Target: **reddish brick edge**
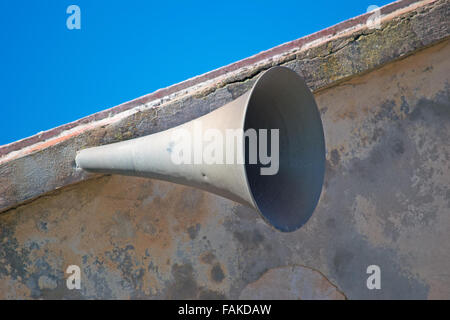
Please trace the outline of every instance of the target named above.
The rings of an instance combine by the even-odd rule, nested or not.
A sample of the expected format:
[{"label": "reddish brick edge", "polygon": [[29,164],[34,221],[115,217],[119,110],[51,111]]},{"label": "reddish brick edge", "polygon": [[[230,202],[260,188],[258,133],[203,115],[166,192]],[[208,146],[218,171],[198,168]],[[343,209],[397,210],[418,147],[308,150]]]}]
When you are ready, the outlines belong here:
[{"label": "reddish brick edge", "polygon": [[[0,158],[10,153],[57,136],[63,132],[78,126],[107,118],[133,108],[164,97],[204,82],[221,76],[225,74],[270,58],[299,47],[316,40],[328,36],[332,36],[340,32],[361,24],[365,23],[371,13],[366,13],[361,15],[347,20],[307,36],[291,41],[231,64],[179,83],[156,91],[138,98],[88,116],[80,119],[43,132],[27,138],[1,146],[0,147]],[[401,0],[388,4],[380,8],[382,15],[386,15],[398,10],[409,6],[422,0]]]}]

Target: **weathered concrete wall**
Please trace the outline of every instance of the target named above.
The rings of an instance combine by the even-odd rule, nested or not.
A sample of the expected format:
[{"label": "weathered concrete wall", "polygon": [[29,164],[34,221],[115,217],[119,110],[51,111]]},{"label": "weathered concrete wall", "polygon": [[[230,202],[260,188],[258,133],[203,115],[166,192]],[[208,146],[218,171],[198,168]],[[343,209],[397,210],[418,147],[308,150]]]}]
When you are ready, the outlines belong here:
[{"label": "weathered concrete wall", "polygon": [[[317,209],[308,223],[298,231],[285,234],[271,229],[251,210],[219,197],[190,188],[153,180],[116,176],[100,176],[60,190],[5,212],[0,217],[0,298],[329,298],[333,299],[350,298],[450,298],[450,101],[449,96],[450,42],[444,41],[363,75],[356,76],[315,93],[323,121],[327,146],[327,166],[325,186]],[[82,269],[82,289],[69,291],[66,287],[64,270],[74,263]],[[247,89],[254,79],[219,89],[215,95],[215,106]],[[374,264],[381,267],[381,290],[368,290],[366,268]],[[286,65],[296,69],[302,68],[302,62],[290,61]],[[206,111],[209,100],[195,102]]]}]

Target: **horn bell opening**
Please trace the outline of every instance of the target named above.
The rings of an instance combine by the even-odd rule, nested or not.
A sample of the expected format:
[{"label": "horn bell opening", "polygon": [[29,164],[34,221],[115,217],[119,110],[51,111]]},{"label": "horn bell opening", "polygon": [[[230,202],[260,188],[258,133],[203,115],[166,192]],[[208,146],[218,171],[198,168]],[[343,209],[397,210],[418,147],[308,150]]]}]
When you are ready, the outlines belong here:
[{"label": "horn bell opening", "polygon": [[[270,164],[262,164],[259,157],[260,149],[258,141],[258,160],[256,164],[249,164],[249,145],[244,142],[245,154],[245,172],[248,186],[255,205],[261,216],[271,225],[278,230],[285,232],[295,231],[308,221],[316,207],[322,190],[325,168],[325,142],[321,118],[314,97],[302,78],[296,72],[284,67],[274,67],[265,72],[256,82],[250,94],[244,119],[244,130],[251,129],[267,129],[267,153],[272,159]],[[271,129],[279,129],[279,164],[277,173],[270,175],[262,175],[260,170],[274,165],[274,155],[269,155],[275,141],[271,141]],[[258,135],[259,141],[262,136]]]}]

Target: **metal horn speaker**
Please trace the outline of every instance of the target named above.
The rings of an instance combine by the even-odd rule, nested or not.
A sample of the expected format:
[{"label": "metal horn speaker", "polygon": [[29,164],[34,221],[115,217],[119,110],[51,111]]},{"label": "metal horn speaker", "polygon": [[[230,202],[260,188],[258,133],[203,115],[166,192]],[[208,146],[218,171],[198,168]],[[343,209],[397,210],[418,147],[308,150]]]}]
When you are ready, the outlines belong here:
[{"label": "metal horn speaker", "polygon": [[[77,166],[91,172],[145,177],[168,181],[205,190],[254,208],[268,224],[283,232],[293,231],[305,224],[312,214],[319,200],[323,183],[325,167],[325,145],[323,129],[319,111],[313,96],[303,80],[296,72],[284,67],[273,67],[262,74],[248,92],[214,111],[196,119],[165,131],[121,142],[81,150],[77,153],[76,160]],[[185,138],[203,135],[210,129],[225,136],[232,131],[253,129],[257,132],[278,129],[278,169],[275,174],[260,174],[268,165],[259,160],[252,163],[248,160],[253,149],[246,143],[250,137],[246,135],[238,136],[237,148],[231,150],[223,147],[224,158],[245,159],[231,163],[206,163],[198,160],[199,143],[192,143],[188,146]],[[174,152],[182,150],[192,155],[193,163],[179,163],[173,161]],[[268,143],[267,149],[271,150],[274,141],[267,139]],[[259,143],[256,147],[258,153],[262,148]],[[202,139],[203,147],[208,144]]]}]

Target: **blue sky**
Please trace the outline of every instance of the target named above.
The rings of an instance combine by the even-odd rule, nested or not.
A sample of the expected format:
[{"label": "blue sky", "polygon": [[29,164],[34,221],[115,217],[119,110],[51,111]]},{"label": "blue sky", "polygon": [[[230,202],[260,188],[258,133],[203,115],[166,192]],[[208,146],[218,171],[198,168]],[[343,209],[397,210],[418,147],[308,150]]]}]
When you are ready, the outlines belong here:
[{"label": "blue sky", "polygon": [[[0,5],[0,59],[1,63],[0,82],[1,89],[0,146],[52,128],[127,101],[236,61],[283,43],[299,38],[365,12],[369,5],[384,5],[392,1],[359,0],[345,1],[266,1],[260,0],[220,1],[160,1],[128,0],[124,1],[102,0],[25,0],[1,0]],[[66,26],[67,15],[66,10],[71,3],[81,8],[81,30],[69,30]]]}]

